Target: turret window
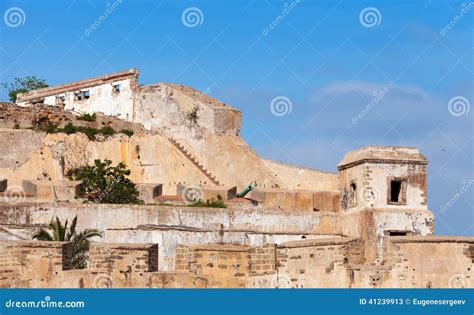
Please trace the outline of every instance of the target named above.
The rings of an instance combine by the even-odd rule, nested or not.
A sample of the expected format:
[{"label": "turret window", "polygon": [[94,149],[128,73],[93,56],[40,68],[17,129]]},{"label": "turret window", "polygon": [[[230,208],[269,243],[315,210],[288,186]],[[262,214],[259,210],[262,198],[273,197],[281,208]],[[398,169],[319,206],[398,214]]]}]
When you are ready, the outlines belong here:
[{"label": "turret window", "polygon": [[357,206],[357,186],[355,182],[351,182],[349,188],[349,200],[348,204],[350,208]]},{"label": "turret window", "polygon": [[397,205],[405,205],[406,203],[406,180],[402,178],[389,178],[388,183],[387,200],[388,204]]}]

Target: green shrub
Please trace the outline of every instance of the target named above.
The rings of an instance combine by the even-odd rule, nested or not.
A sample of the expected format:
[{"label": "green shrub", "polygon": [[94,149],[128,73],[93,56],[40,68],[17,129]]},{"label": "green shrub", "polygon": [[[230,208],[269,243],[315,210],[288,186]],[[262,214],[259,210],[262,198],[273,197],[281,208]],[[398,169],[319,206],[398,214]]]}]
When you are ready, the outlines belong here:
[{"label": "green shrub", "polygon": [[122,133],[130,137],[135,133],[131,130],[127,129],[122,129],[121,132]]},{"label": "green shrub", "polygon": [[95,128],[89,127],[77,127],[78,131],[83,133],[91,140],[96,140],[96,136],[99,132],[100,131]]},{"label": "green shrub", "polygon": [[95,122],[97,117],[95,113],[89,114],[90,113],[85,113],[77,117],[78,121],[79,120],[91,122]]},{"label": "green shrub", "polygon": [[138,198],[138,191],[134,183],[126,177],[130,175],[130,170],[126,168],[125,164],[120,163],[116,166],[112,166],[112,162],[107,159],[103,161],[99,160],[95,160],[93,165],[83,166],[68,172],[68,177],[74,180],[78,180],[83,182],[79,186],[77,196],[87,198],[90,202],[121,204],[135,204],[141,202]]},{"label": "green shrub", "polygon": [[46,130],[44,130],[48,133],[54,133],[58,132],[58,129],[56,125],[50,124],[46,126]]},{"label": "green shrub", "polygon": [[20,129],[20,124],[19,123],[15,123],[14,128],[15,129]]},{"label": "green shrub", "polygon": [[201,207],[220,208],[227,208],[227,206],[220,195],[219,196],[218,194],[217,199],[213,198],[203,201],[201,199],[195,202],[195,203],[189,206],[193,207]]},{"label": "green shrub", "polygon": [[116,133],[114,129],[112,127],[108,126],[105,126],[100,129],[100,133],[104,135],[105,136],[110,136],[115,134]]},{"label": "green shrub", "polygon": [[71,123],[68,123],[65,127],[59,130],[61,132],[63,132],[69,135],[69,134],[73,134],[77,132],[77,128]]}]

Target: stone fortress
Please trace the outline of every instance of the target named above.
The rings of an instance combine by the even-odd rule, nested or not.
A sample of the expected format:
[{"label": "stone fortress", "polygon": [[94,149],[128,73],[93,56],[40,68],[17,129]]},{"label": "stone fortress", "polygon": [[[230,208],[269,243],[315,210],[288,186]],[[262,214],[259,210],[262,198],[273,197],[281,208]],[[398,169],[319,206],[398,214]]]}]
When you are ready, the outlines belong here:
[{"label": "stone fortress", "polygon": [[[139,86],[137,68],[125,71],[19,94],[16,104],[0,103],[0,275],[0,287],[147,287],[168,288],[177,287],[298,288],[321,287],[393,287],[398,288],[427,287],[472,287],[472,270],[474,259],[474,238],[434,236],[434,218],[427,206],[426,179],[428,161],[418,149],[409,147],[374,146],[348,152],[338,164],[339,173],[329,173],[260,158],[239,135],[242,119],[241,112],[198,91],[181,85],[166,83]],[[94,159],[110,159],[115,163],[124,162],[131,171],[130,179],[138,186],[143,205],[120,205],[85,203],[74,198],[78,183],[68,180],[65,174],[70,169],[92,163]],[[91,243],[87,269],[71,269],[68,243],[32,241],[32,235],[56,216],[65,221],[78,215],[78,229],[95,228],[103,231],[103,237]],[[97,124],[133,130],[132,136],[119,133],[91,141],[85,134],[46,133],[35,128],[44,123],[64,125],[83,113],[97,113]],[[221,195],[228,208],[189,207],[189,195],[206,200]],[[242,199],[237,193],[249,185],[256,187]]]}]

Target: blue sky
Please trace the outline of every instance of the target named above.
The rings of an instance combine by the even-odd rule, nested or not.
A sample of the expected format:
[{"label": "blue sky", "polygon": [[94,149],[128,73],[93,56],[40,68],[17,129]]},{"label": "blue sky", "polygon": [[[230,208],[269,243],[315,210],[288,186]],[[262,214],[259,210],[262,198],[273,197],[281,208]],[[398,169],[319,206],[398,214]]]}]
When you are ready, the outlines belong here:
[{"label": "blue sky", "polygon": [[[292,1],[129,1],[17,1],[3,0],[0,7],[4,19],[0,24],[0,82],[6,82],[17,76],[36,75],[53,84],[76,80],[132,67],[140,67],[140,83],[177,82],[203,91],[241,110],[244,118],[242,136],[264,157],[334,172],[345,152],[367,145],[403,145],[419,147],[430,161],[428,179],[428,205],[435,215],[437,234],[474,236],[473,108],[473,21],[474,3],[467,1]],[[0,90],[0,100],[7,100],[6,90]]]}]

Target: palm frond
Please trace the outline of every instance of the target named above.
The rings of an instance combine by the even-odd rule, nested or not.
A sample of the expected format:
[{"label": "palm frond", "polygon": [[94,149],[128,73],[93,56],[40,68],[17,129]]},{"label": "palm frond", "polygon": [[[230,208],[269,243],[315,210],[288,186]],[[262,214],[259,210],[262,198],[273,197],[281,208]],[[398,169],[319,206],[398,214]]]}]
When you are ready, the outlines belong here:
[{"label": "palm frond", "polygon": [[93,237],[102,237],[102,233],[99,230],[95,229],[86,229],[75,235],[74,240],[78,242],[82,241],[83,240],[88,240]]},{"label": "palm frond", "polygon": [[53,241],[53,236],[46,230],[42,228],[32,236],[32,239],[35,239],[41,241]]},{"label": "palm frond", "polygon": [[71,241],[72,239],[76,234],[77,216],[77,214],[73,219],[71,225],[66,233],[65,241]]},{"label": "palm frond", "polygon": [[51,230],[53,236],[53,240],[56,241],[61,241],[60,235],[61,223],[58,217],[56,217],[52,219],[49,225],[49,229]]}]

